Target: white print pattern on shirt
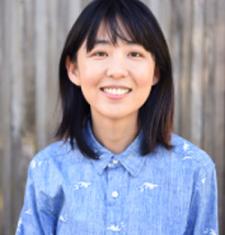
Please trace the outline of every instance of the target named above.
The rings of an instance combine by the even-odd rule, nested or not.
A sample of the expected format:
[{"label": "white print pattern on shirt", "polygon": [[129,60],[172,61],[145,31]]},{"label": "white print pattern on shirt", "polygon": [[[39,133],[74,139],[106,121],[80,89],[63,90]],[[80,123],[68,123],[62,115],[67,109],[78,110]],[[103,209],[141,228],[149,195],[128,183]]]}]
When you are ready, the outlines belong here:
[{"label": "white print pattern on shirt", "polygon": [[37,163],[36,162],[35,160],[32,160],[31,165],[32,170],[33,169],[36,168]]},{"label": "white print pattern on shirt", "polygon": [[67,221],[64,216],[60,215],[59,220],[62,222],[66,222]]},{"label": "white print pattern on shirt", "polygon": [[30,215],[32,215],[32,208],[31,210],[30,208],[26,210],[25,213],[25,214]]},{"label": "white print pattern on shirt", "polygon": [[31,163],[31,168],[34,169],[38,166],[39,168],[42,164],[42,161],[37,162],[36,160],[32,160]]},{"label": "white print pattern on shirt", "polygon": [[186,143],[184,143],[183,146],[183,150],[186,151],[189,149],[189,145]]},{"label": "white print pattern on shirt", "polygon": [[74,187],[74,190],[79,190],[81,188],[87,188],[92,184],[89,182],[82,181],[78,182]]},{"label": "white print pattern on shirt", "polygon": [[22,219],[20,217],[18,223],[16,233],[19,233],[21,229],[22,223]]},{"label": "white print pattern on shirt", "polygon": [[214,229],[206,229],[204,232],[204,234],[211,235],[217,235]]},{"label": "white print pattern on shirt", "polygon": [[124,230],[125,224],[122,222],[118,225],[113,224],[107,227],[107,230],[110,230],[114,232],[120,232],[123,228]]},{"label": "white print pattern on shirt", "polygon": [[185,160],[192,159],[192,157],[190,156],[186,156],[182,159]]},{"label": "white print pattern on shirt", "polygon": [[158,187],[159,185],[148,182],[145,182],[145,184],[144,182],[142,186],[139,187],[141,188],[139,188],[141,192],[142,192],[147,189],[152,190]]},{"label": "white print pattern on shirt", "polygon": [[114,232],[120,232],[121,231],[121,227],[118,225],[111,225],[107,227],[107,230],[110,230]]},{"label": "white print pattern on shirt", "polygon": [[202,184],[205,184],[206,178],[202,178],[201,180]]}]

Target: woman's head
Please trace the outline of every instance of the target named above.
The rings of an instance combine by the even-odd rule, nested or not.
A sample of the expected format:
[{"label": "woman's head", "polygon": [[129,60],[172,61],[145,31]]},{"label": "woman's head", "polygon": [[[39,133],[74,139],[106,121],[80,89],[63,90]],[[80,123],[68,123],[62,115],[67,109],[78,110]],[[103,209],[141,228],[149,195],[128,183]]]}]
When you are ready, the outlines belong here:
[{"label": "woman's head", "polygon": [[60,89],[62,101],[63,117],[57,133],[58,137],[70,138],[72,145],[75,138],[79,148],[86,154],[91,157],[95,157],[94,153],[87,145],[83,135],[83,124],[85,120],[90,113],[90,107],[84,97],[80,87],[71,82],[68,76],[67,66],[68,60],[76,65],[78,52],[84,44],[88,54],[94,47],[100,30],[104,29],[105,34],[110,42],[115,45],[122,41],[127,43],[131,42],[141,46],[153,56],[156,68],[155,73],[157,80],[145,102],[139,110],[138,118],[139,128],[143,130],[144,138],[142,145],[142,153],[145,154],[153,150],[155,146],[159,143],[169,148],[169,140],[172,127],[173,107],[173,92],[172,71],[170,58],[167,46],[163,35],[157,22],[151,12],[144,4],[137,0],[97,0],[91,2],[80,15],[70,31],[65,44],[62,54],[59,67]]}]

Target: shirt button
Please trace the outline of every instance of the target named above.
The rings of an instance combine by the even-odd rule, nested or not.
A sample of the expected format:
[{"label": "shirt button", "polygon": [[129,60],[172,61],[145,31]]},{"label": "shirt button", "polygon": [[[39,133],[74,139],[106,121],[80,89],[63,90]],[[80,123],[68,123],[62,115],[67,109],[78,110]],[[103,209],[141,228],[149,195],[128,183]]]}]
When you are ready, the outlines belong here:
[{"label": "shirt button", "polygon": [[112,162],[112,164],[116,165],[116,163],[117,165],[119,161],[115,159],[113,159]]},{"label": "shirt button", "polygon": [[115,198],[116,198],[120,195],[119,194],[117,191],[113,191],[112,193],[112,197]]},{"label": "shirt button", "polygon": [[112,159],[108,165],[109,168],[113,168],[120,162],[118,160],[114,159]]}]

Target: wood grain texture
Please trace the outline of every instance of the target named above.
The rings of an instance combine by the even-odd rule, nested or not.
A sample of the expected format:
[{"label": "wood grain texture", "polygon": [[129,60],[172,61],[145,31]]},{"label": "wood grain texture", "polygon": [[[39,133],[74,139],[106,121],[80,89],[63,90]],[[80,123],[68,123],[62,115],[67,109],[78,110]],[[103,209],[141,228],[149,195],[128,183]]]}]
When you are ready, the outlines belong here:
[{"label": "wood grain texture", "polygon": [[[0,122],[0,235],[1,233],[1,229],[3,226],[3,187],[2,183],[3,169],[3,124],[4,123]],[[3,71],[3,24],[4,26],[3,21],[4,16],[3,13],[3,7],[4,7],[2,2],[0,2],[0,71],[4,72]],[[3,99],[2,91],[3,83],[3,79],[0,79],[0,120],[3,120],[3,113],[1,112],[3,109],[3,104],[4,106]],[[3,74],[4,73],[0,74],[3,75]]]},{"label": "wood grain texture", "polygon": [[2,73],[1,79],[4,79],[4,82],[1,82],[1,95],[3,106],[1,112],[3,113],[1,121],[3,123],[2,125],[3,135],[2,139],[3,143],[3,169],[2,180],[3,208],[2,212],[3,218],[3,230],[6,234],[10,234],[10,227],[12,219],[13,214],[11,205],[12,195],[12,191],[11,182],[8,180],[11,179],[12,171],[12,156],[11,127],[12,118],[11,101],[12,103],[11,94],[12,71],[10,65],[12,57],[11,38],[11,30],[13,21],[7,27],[7,22],[11,21],[9,15],[11,15],[11,0],[3,3],[4,8],[3,17],[3,49],[3,58],[8,58],[3,60]]},{"label": "wood grain texture", "polygon": [[216,9],[215,17],[216,19],[215,24],[212,25],[211,30],[214,28],[214,41],[215,43],[212,50],[214,50],[215,58],[215,66],[211,73],[211,80],[213,80],[214,84],[213,88],[212,117],[213,132],[212,133],[213,151],[212,156],[214,156],[217,168],[218,181],[219,191],[219,208],[220,218],[221,234],[225,234],[225,197],[225,75],[224,77],[225,71],[225,24],[224,26],[225,18],[225,1],[217,1],[216,5]]},{"label": "wood grain texture", "polygon": [[[69,0],[65,1],[57,0],[40,0],[36,1],[24,0],[0,0],[0,7],[0,140],[0,235],[10,235],[14,233],[19,211],[22,205],[26,174],[28,164],[38,150],[53,140],[55,128],[60,119],[60,108],[58,104],[58,65],[60,55],[67,33],[83,7],[88,4],[91,0]],[[225,234],[225,209],[225,78],[225,0],[189,0],[185,1],[175,0],[143,0],[152,10],[161,25],[169,46],[173,63],[175,90],[176,94],[175,105],[175,132],[187,138],[208,152],[212,156],[217,168],[219,196],[220,234]]]}]

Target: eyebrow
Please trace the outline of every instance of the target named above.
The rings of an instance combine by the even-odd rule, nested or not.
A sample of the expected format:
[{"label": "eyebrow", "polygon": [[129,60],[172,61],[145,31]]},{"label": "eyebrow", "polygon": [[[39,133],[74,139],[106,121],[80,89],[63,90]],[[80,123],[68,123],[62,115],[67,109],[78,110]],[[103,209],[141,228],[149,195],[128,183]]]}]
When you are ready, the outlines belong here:
[{"label": "eyebrow", "polygon": [[[97,39],[94,41],[94,45],[103,44],[104,45],[108,45],[113,43],[109,40],[103,39]],[[125,41],[124,40],[125,44],[132,45],[139,45],[139,44],[133,41]]]}]

